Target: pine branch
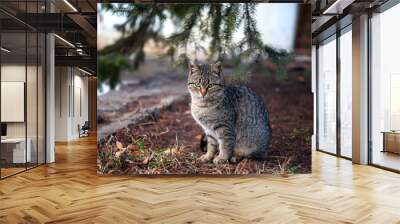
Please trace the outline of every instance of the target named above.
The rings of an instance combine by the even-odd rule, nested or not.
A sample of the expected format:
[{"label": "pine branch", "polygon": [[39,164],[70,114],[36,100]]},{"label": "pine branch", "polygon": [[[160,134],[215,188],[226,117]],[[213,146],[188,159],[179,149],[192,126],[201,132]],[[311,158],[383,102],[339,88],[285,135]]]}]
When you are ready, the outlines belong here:
[{"label": "pine branch", "polygon": [[[203,4],[103,4],[101,10],[109,10],[116,14],[122,15],[126,17],[126,21],[116,26],[117,31],[122,32],[122,36],[115,43],[104,48],[99,54],[101,57],[111,55],[117,52],[123,55],[128,55],[133,56],[133,61],[129,63],[135,70],[144,62],[146,55],[143,47],[151,40],[157,43],[163,43],[168,49],[164,56],[168,57],[176,65],[187,63],[189,59],[186,52],[189,43],[194,43],[195,56],[197,59],[197,53],[203,51],[210,59],[216,56],[220,60],[228,56],[236,66],[242,66],[246,60],[248,62],[260,59],[266,54],[275,63],[282,68],[291,57],[289,53],[283,50],[279,50],[264,45],[257,27],[256,14],[256,3],[205,3]],[[162,32],[162,27],[167,18],[171,20],[177,29],[176,32],[168,37],[163,36]],[[121,71],[114,67],[114,70],[105,75],[101,80],[107,80],[111,83],[115,83],[119,79],[117,72]],[[243,25],[244,38],[236,43],[232,43],[233,34]],[[204,49],[203,41],[211,40],[208,50]],[[125,67],[123,63],[119,62],[108,66],[120,66]],[[199,35],[193,35],[194,30],[199,31]],[[107,60],[113,60],[110,56]],[[179,56],[177,52],[181,52]]]},{"label": "pine branch", "polygon": [[231,42],[233,33],[234,33],[239,26],[241,22],[241,20],[239,16],[240,10],[240,9],[239,5],[234,3],[230,3],[228,7],[225,8],[224,19],[225,17],[225,21],[224,28],[225,26],[224,33],[224,37],[225,45],[228,46]]},{"label": "pine branch", "polygon": [[201,14],[204,7],[204,4],[198,4],[189,6],[188,4],[186,13],[180,12],[179,16],[176,17],[181,19],[182,26],[183,30],[179,32],[172,34],[168,39],[168,41],[172,44],[176,45],[185,46],[188,42],[192,33],[193,28],[197,25],[198,21],[201,17]]},{"label": "pine branch", "polygon": [[220,33],[222,18],[222,5],[220,4],[212,4],[210,8],[210,15],[212,16],[211,25],[211,37],[212,39],[210,45],[210,56],[211,58],[217,53],[218,60],[221,60],[221,53],[222,51]]}]

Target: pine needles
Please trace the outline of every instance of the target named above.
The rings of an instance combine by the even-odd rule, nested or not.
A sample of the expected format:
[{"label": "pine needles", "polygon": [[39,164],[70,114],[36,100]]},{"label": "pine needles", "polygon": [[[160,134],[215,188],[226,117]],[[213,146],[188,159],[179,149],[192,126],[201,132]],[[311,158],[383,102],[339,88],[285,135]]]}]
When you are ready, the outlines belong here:
[{"label": "pine needles", "polygon": [[[274,63],[278,64],[278,76],[284,79],[286,74],[285,67],[290,59],[287,52],[276,50],[264,44],[257,26],[256,15],[256,9],[257,3],[215,3],[193,4],[169,4],[155,3],[153,4],[102,4],[101,10],[125,16],[127,21],[115,26],[122,34],[121,38],[114,43],[101,50],[98,55],[105,55],[117,52],[123,55],[131,56],[130,69],[137,69],[145,61],[146,55],[144,48],[149,41],[160,43],[167,48],[165,54],[175,66],[181,66],[186,67],[189,60],[188,51],[194,51],[197,60],[198,53],[205,54],[210,61],[217,60],[229,61],[234,67],[234,73],[240,73],[249,69],[245,62],[251,62],[263,57],[271,57]],[[109,81],[112,88],[119,79],[119,72],[122,68],[113,73],[104,73],[100,82]],[[170,36],[164,36],[162,30],[168,17],[172,20],[176,29]],[[236,42],[232,41],[234,33],[242,26],[244,34],[243,40]],[[106,61],[99,60],[100,67]],[[209,42],[208,48],[202,43]]]}]

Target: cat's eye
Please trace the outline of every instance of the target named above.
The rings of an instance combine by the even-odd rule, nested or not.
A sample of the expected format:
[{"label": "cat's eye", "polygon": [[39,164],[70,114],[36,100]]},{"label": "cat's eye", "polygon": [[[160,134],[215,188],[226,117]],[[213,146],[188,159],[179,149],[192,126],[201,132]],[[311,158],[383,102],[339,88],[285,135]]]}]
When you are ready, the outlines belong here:
[{"label": "cat's eye", "polygon": [[221,85],[217,84],[212,84],[214,83],[210,84],[207,86],[210,88],[216,87]]},{"label": "cat's eye", "polygon": [[188,84],[196,88],[200,88],[200,84],[196,83],[190,83]]}]

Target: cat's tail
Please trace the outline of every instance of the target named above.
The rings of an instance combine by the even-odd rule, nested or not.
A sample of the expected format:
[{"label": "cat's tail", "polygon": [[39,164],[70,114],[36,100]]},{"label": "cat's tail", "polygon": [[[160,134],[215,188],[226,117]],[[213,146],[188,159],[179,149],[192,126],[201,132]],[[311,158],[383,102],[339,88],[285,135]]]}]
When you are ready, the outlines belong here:
[{"label": "cat's tail", "polygon": [[200,143],[200,147],[201,151],[206,152],[207,150],[207,135],[205,135],[204,132],[201,136]]}]

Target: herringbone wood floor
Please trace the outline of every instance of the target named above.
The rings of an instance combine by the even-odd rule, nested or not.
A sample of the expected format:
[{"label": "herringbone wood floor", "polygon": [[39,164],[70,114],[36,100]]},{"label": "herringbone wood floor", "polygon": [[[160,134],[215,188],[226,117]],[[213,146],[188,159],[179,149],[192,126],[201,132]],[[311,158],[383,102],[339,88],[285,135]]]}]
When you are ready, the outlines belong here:
[{"label": "herringbone wood floor", "polygon": [[288,178],[273,176],[251,177],[164,177],[160,178],[114,177],[97,177],[96,172],[96,139],[92,137],[76,142],[57,145],[57,163],[43,166],[4,180],[0,182],[0,223],[173,223],[381,223],[400,223],[400,175],[371,167],[354,165],[348,161],[317,152],[313,153],[313,174],[292,176]]}]

